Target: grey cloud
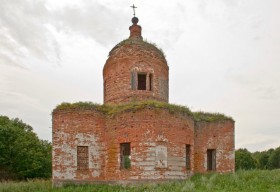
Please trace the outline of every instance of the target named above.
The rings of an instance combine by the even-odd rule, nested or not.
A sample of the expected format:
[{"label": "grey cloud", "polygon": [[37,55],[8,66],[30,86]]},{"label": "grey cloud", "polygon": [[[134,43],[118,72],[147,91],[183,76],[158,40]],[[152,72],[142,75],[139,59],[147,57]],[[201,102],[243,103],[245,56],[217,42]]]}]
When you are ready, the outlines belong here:
[{"label": "grey cloud", "polygon": [[4,54],[0,52],[0,65],[7,65],[20,68],[23,69],[28,69],[24,66],[19,64],[13,56],[11,56]]},{"label": "grey cloud", "polygon": [[[9,54],[6,54],[6,61],[15,61],[9,63],[13,66],[16,62],[18,66],[23,65],[20,61],[20,59],[25,57],[29,54],[38,58],[46,60],[49,60],[49,55],[54,52],[58,58],[59,56],[57,45],[55,38],[50,32],[46,26],[48,22],[48,12],[43,1],[26,1],[6,0],[2,0],[0,4],[0,26],[1,24],[0,30],[2,34],[0,38],[1,43],[0,46],[0,50],[4,50]],[[8,60],[7,57],[11,57]]]},{"label": "grey cloud", "polygon": [[92,38],[96,41],[101,44],[107,44],[118,37],[120,32],[119,26],[123,26],[122,22],[125,22],[121,13],[120,15],[121,10],[112,10],[104,6],[97,3],[94,3],[90,1],[86,1],[86,4],[82,11],[80,7],[69,6],[55,12],[54,13],[53,18],[56,20],[55,25],[57,29],[66,31],[68,30],[71,32],[78,32],[83,34]]},{"label": "grey cloud", "polygon": [[46,1],[39,0],[33,1],[1,0],[0,7],[1,12],[0,13],[0,48],[3,58],[0,60],[5,60],[4,63],[14,66],[24,66],[20,60],[29,56],[26,55],[47,61],[50,63],[60,63],[60,48],[59,43],[50,28],[55,28],[57,32],[72,33],[79,33],[93,39],[102,45],[106,45],[110,43],[114,42],[114,38],[119,40],[119,36],[124,33],[117,27],[125,25],[119,23],[125,22],[120,13],[122,10],[112,10],[100,4],[89,1],[83,1],[84,7],[67,6],[62,9],[51,10],[46,7]]}]

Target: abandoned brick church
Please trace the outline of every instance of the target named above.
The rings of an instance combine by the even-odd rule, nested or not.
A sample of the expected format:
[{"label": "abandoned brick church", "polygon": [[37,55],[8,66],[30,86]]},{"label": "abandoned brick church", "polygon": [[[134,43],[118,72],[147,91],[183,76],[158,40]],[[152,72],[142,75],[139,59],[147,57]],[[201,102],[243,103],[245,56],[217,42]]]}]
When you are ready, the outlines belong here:
[{"label": "abandoned brick church", "polygon": [[99,105],[88,102],[68,103],[63,103],[53,110],[53,139],[53,152],[52,161],[53,185],[59,186],[69,182],[78,183],[135,183],[153,181],[161,181],[175,179],[185,179],[197,172],[202,173],[210,171],[222,172],[233,172],[235,168],[234,145],[234,121],[229,117],[219,114],[214,114],[199,112],[192,112],[186,107],[169,104],[169,68],[164,55],[156,46],[143,40],[137,18],[133,17],[132,24],[129,28],[130,32],[129,38],[116,45],[110,52],[103,69],[104,89],[104,105]]}]

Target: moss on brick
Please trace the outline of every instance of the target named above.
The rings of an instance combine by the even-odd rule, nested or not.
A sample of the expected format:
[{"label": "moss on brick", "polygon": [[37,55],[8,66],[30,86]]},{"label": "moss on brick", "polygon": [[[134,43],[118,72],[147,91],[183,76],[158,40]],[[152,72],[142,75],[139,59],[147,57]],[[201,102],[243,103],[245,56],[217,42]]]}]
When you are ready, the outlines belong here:
[{"label": "moss on brick", "polygon": [[191,112],[188,107],[161,102],[150,100],[146,101],[138,102],[133,102],[117,105],[102,105],[90,102],[65,103],[62,103],[56,107],[53,111],[54,112],[60,111],[85,110],[96,110],[101,112],[105,114],[106,115],[114,115],[122,112],[133,111],[133,112],[139,110],[146,108],[162,109],[166,109],[167,110],[171,113],[179,112],[180,113],[185,114],[191,117],[197,122],[205,121],[208,122],[213,122],[225,120],[229,120],[234,121],[232,118],[219,113],[194,112]]}]

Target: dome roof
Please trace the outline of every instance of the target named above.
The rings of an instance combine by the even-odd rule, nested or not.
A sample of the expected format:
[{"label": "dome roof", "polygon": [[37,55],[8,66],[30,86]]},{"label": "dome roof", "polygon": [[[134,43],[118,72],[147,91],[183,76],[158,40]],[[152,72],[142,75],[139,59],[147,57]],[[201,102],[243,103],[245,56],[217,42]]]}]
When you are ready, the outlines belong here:
[{"label": "dome roof", "polygon": [[[146,53],[147,54],[153,57],[155,57],[155,56],[163,60],[167,64],[165,57],[165,55],[162,49],[158,48],[156,44],[137,38],[130,38],[126,39],[117,44],[109,53],[109,57],[113,56],[121,50],[124,49],[128,48],[129,49],[134,48],[132,49],[137,49],[140,51],[145,51]],[[129,50],[127,53],[129,54]],[[136,53],[137,55],[137,52]]]}]

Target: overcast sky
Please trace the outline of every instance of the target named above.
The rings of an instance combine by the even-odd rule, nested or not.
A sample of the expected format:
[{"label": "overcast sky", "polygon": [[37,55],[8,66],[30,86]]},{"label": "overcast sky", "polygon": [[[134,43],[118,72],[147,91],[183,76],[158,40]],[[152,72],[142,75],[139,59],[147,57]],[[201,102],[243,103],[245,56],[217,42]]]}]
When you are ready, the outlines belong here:
[{"label": "overcast sky", "polygon": [[59,103],[67,102],[90,101],[103,104],[103,86],[102,70],[109,52],[114,45],[129,36],[129,26],[131,25],[132,11],[130,7],[133,3],[137,6],[136,15],[142,28],[142,36],[146,39],[155,43],[165,51],[170,70],[170,103],[184,105],[195,111],[221,112],[235,119],[236,148],[246,148],[251,151],[264,150],[280,146],[280,10],[280,0],[272,0],[155,0],[151,1],[145,0],[28,0],[0,0],[0,115],[5,115],[11,118],[19,118],[31,125],[41,139],[51,140],[51,112]]}]

